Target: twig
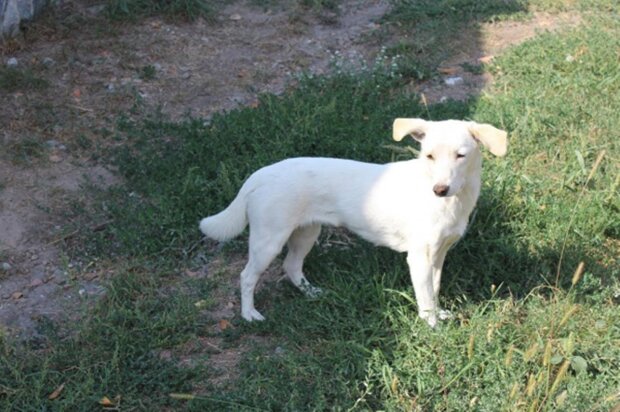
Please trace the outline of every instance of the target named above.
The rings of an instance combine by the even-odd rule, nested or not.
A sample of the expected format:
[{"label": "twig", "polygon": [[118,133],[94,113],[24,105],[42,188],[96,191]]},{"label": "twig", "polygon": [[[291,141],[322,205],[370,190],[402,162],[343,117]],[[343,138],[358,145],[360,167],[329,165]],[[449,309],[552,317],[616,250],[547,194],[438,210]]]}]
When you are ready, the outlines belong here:
[{"label": "twig", "polygon": [[[77,229],[73,231],[47,243],[48,246],[51,245],[64,241],[72,237],[77,234],[80,230],[81,229]],[[114,220],[108,220],[93,226],[89,229],[93,232],[97,232],[102,230],[112,222]]]}]

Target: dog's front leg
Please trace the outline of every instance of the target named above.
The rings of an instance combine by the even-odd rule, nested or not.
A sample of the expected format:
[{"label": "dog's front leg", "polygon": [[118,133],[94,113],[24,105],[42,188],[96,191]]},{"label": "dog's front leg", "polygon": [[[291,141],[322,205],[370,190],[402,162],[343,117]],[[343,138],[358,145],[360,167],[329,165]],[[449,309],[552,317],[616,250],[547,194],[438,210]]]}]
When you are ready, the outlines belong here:
[{"label": "dog's front leg", "polygon": [[433,285],[433,268],[430,249],[428,245],[408,251],[407,261],[418,307],[419,316],[427,322],[431,327],[435,327],[437,320],[437,303],[435,297]]},{"label": "dog's front leg", "polygon": [[442,271],[446,255],[451,246],[454,244],[455,240],[449,239],[444,242],[437,250],[432,260],[432,278],[434,298],[439,312],[437,312],[439,320],[451,319],[453,316],[450,311],[441,309],[439,305],[439,292],[440,288]]}]

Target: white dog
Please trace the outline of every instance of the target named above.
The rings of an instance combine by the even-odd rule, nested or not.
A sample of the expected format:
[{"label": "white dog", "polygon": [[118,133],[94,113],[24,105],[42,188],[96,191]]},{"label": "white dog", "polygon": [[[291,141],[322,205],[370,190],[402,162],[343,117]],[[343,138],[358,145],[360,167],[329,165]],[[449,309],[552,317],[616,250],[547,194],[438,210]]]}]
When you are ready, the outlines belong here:
[{"label": "white dog", "polygon": [[420,315],[432,328],[441,319],[448,317],[449,313],[438,309],[438,297],[442,268],[447,251],[464,233],[480,191],[481,165],[482,157],[478,147],[480,143],[496,156],[504,156],[507,149],[507,133],[486,124],[452,120],[435,122],[418,119],[395,119],[393,126],[393,138],[397,141],[408,135],[421,142],[420,157],[416,159],[380,165],[349,160],[326,158],[291,158],[260,169],[248,178],[231,204],[219,214],[202,219],[200,229],[208,237],[222,241],[235,237],[250,223],[249,260],[241,274],[241,310],[243,318],[249,321],[265,319],[254,307],[254,291],[259,277],[286,244],[289,249],[282,266],[293,284],[309,295],[315,295],[321,290],[310,285],[302,271],[303,261],[319,236],[321,225],[343,226],[374,244],[388,247],[399,252],[407,252],[407,261]]}]

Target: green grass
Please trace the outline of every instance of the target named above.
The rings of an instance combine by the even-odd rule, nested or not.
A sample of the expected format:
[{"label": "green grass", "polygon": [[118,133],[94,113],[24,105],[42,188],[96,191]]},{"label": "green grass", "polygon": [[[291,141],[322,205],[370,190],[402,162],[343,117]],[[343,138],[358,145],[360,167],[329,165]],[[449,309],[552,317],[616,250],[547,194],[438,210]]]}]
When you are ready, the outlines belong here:
[{"label": "green grass", "polygon": [[488,0],[391,0],[392,6],[390,11],[383,19],[386,27],[397,33],[400,39],[397,45],[388,48],[389,54],[405,56],[405,60],[413,60],[416,66],[421,66],[425,72],[430,72],[453,56],[469,49],[476,51],[481,50],[480,27],[482,23],[511,19],[515,20],[526,18],[529,14],[528,2],[524,0],[508,0],[504,1]]},{"label": "green grass", "polygon": [[[166,359],[158,355],[163,349],[171,348],[194,337],[201,327],[202,321],[194,305],[199,295],[208,293],[209,285],[204,283],[175,283],[186,292],[178,295],[162,288],[171,282],[148,267],[127,268],[108,285],[105,296],[94,308],[86,309],[89,316],[78,320],[79,328],[68,333],[50,321],[39,319],[39,338],[30,341],[27,347],[17,347],[0,335],[0,410],[12,411],[49,410],[93,411],[101,409],[98,403],[104,397],[111,399],[121,396],[121,410],[158,410],[172,405],[169,393],[191,390],[191,381],[206,373],[203,367],[179,368],[177,357]],[[61,395],[55,400],[48,399],[52,392],[63,384]]]},{"label": "green grass", "polygon": [[[155,114],[146,119],[121,118],[116,137],[123,145],[112,157],[128,184],[104,194],[100,212],[112,222],[94,238],[84,238],[82,253],[108,258],[145,261],[159,268],[122,269],[109,285],[106,298],[81,322],[75,335],[55,337],[53,327],[41,332],[48,339],[20,352],[5,339],[0,364],[0,405],[8,410],[93,410],[102,396],[122,395],[123,408],[189,410],[304,410],[607,411],[620,404],[620,264],[620,199],[618,192],[620,79],[616,52],[620,47],[620,25],[616,19],[593,11],[582,26],[572,30],[542,35],[506,52],[487,68],[495,77],[495,86],[479,98],[424,107],[403,89],[411,81],[398,67],[304,79],[283,97],[262,96],[259,106],[217,115],[206,124],[201,118],[172,123]],[[270,284],[257,294],[257,305],[268,321],[250,324],[233,319],[234,329],[223,334],[225,348],[240,348],[258,336],[264,340],[243,355],[236,380],[216,385],[208,381],[216,372],[207,368],[186,368],[156,355],[164,349],[175,352],[198,336],[210,336],[210,321],[192,304],[201,299],[214,300],[213,281],[182,282],[166,274],[194,263],[201,247],[197,224],[201,217],[221,210],[234,196],[244,179],[259,167],[292,155],[338,156],[380,162],[411,156],[404,145],[396,147],[389,139],[393,117],[420,116],[431,119],[468,118],[493,124],[509,131],[510,145],[506,159],[485,158],[482,195],[467,235],[448,255],[441,295],[442,304],[458,315],[433,331],[418,319],[404,256],[360,241],[341,244],[324,238],[307,259],[308,278],[328,292],[316,300],[306,300],[286,282]],[[243,238],[217,253],[226,260],[246,246]],[[62,396],[51,402],[46,396],[66,381]],[[574,277],[578,262],[584,262],[585,271]]]},{"label": "green grass", "polygon": [[207,20],[212,20],[216,17],[218,2],[206,0],[110,0],[107,3],[106,12],[109,18],[113,20],[135,20],[148,17],[157,16],[161,16],[172,19],[177,19],[193,21],[199,18],[203,18]]},{"label": "green grass", "polygon": [[39,77],[29,69],[23,69],[8,67],[0,67],[0,90],[7,93],[22,92],[45,89],[48,85],[47,81]]},{"label": "green grass", "polygon": [[24,165],[31,164],[36,161],[42,159],[46,151],[45,145],[39,138],[33,137],[29,137],[14,141],[7,144],[3,152],[0,152],[0,156],[7,157],[13,164]]}]

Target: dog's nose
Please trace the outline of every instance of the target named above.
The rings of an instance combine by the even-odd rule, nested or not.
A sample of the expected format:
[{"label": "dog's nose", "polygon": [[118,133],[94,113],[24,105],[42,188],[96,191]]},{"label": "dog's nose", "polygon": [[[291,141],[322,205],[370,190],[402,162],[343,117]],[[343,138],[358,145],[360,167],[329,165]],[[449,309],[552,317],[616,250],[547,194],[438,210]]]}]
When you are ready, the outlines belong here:
[{"label": "dog's nose", "polygon": [[433,187],[433,192],[439,197],[443,197],[447,196],[449,189],[449,185],[437,184]]}]

